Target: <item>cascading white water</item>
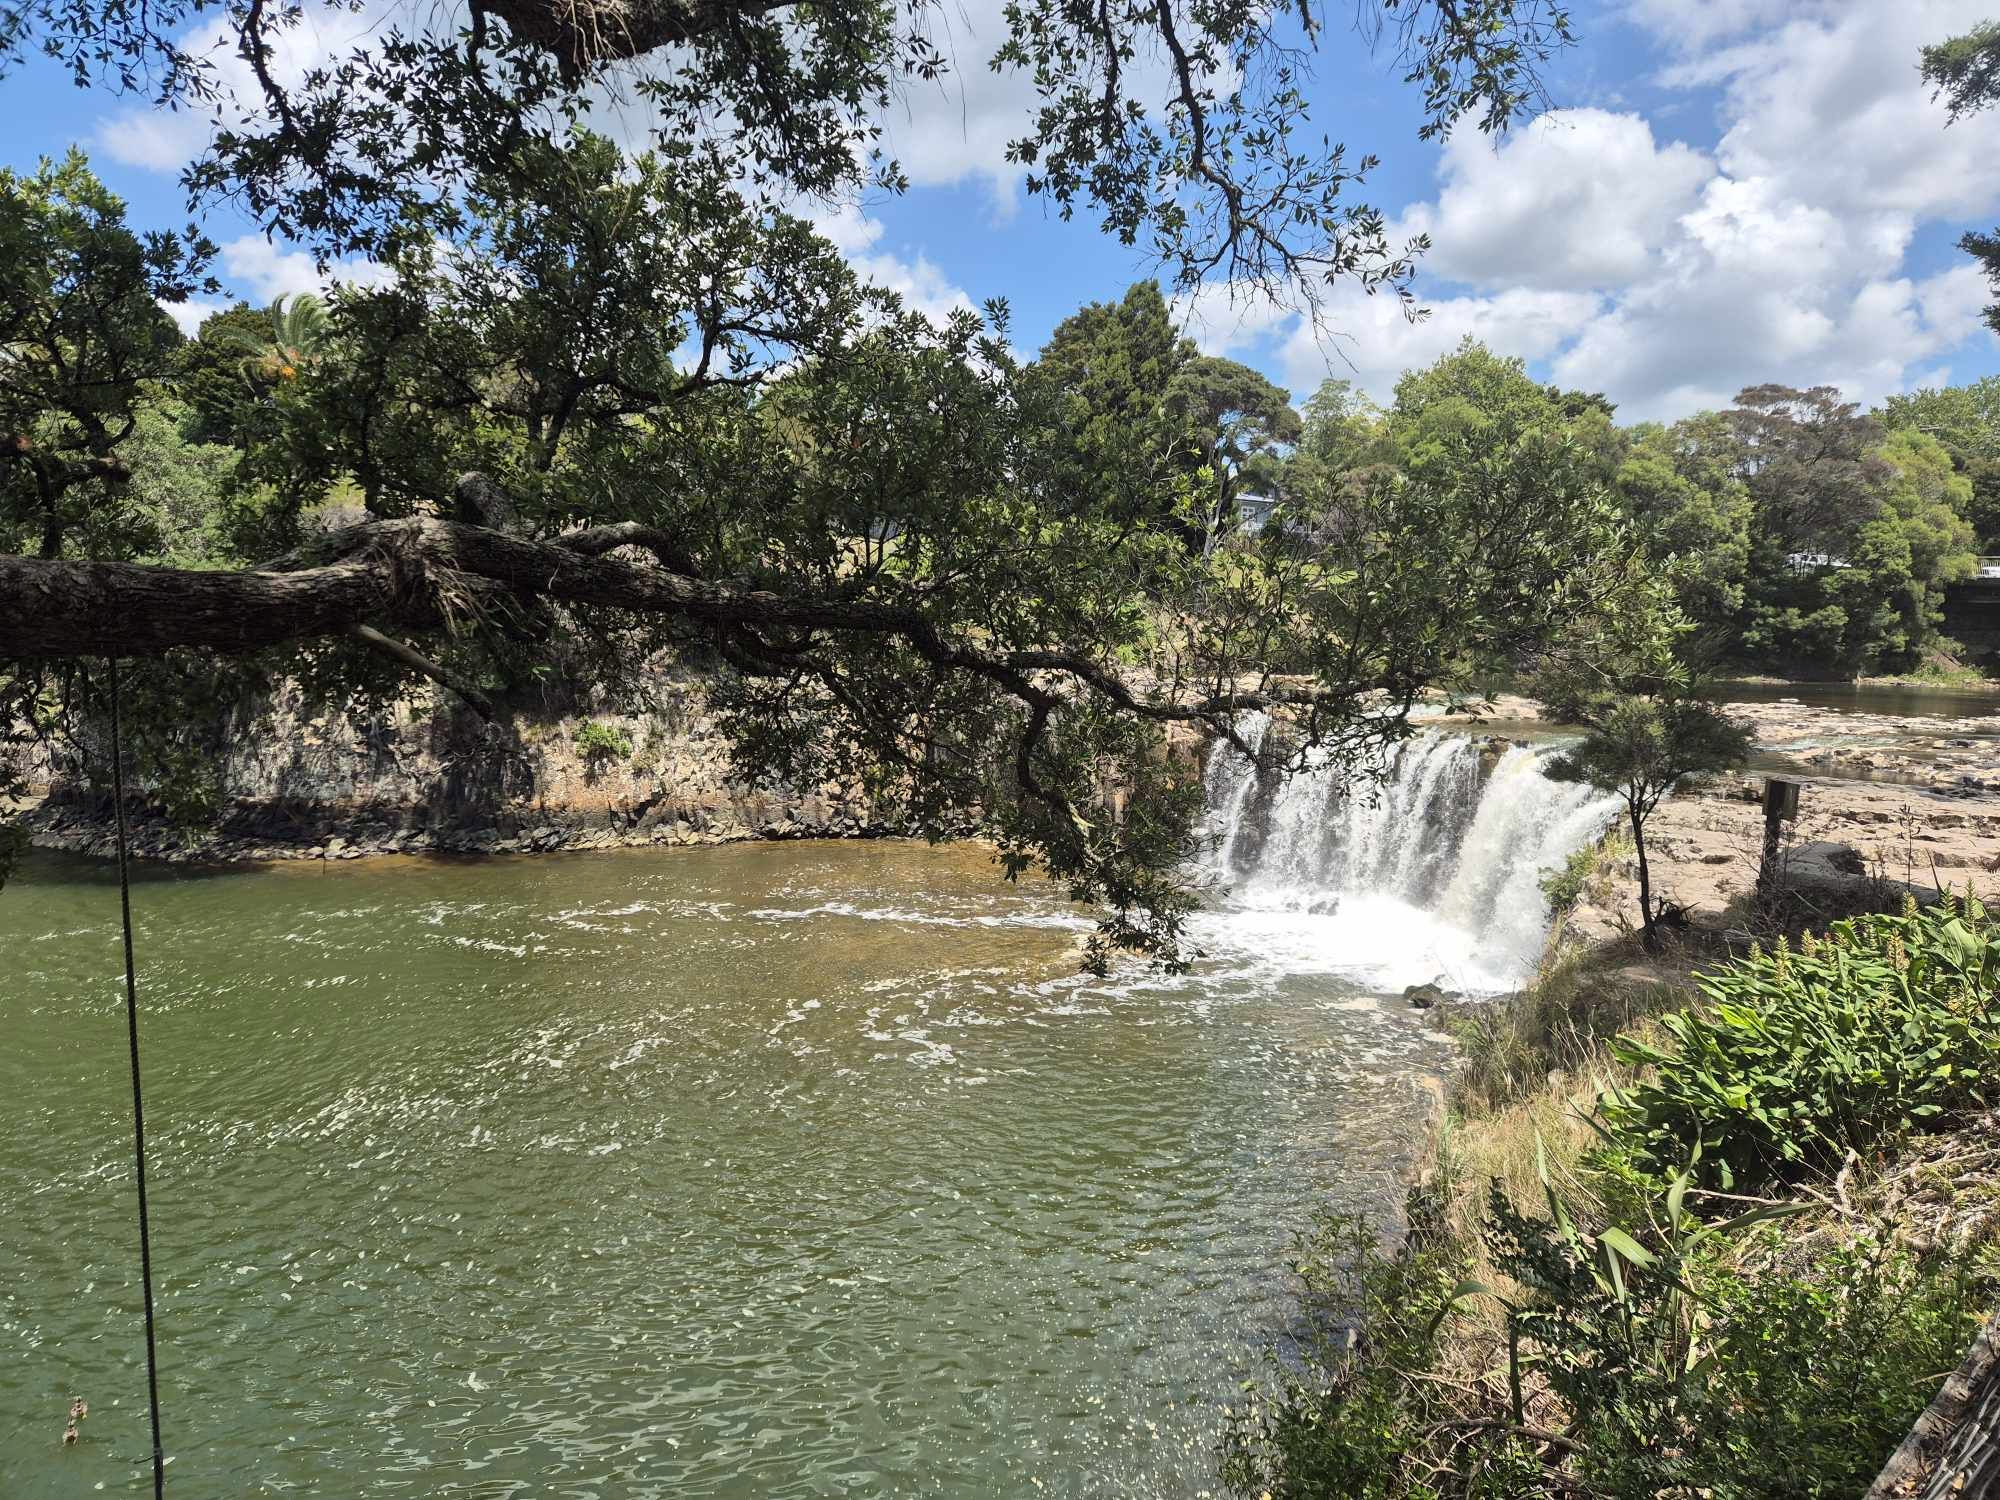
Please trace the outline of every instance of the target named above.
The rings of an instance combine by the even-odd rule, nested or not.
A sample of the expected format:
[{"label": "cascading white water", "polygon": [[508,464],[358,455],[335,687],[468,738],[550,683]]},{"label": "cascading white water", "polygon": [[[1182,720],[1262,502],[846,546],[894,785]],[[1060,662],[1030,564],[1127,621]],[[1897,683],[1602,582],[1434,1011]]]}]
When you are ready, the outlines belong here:
[{"label": "cascading white water", "polygon": [[[1219,744],[1205,769],[1212,879],[1219,891],[1209,936],[1233,948],[1240,944],[1316,962],[1383,989],[1433,980],[1463,992],[1495,992],[1517,985],[1533,968],[1550,918],[1541,880],[1608,825],[1617,803],[1584,787],[1552,781],[1541,772],[1551,748],[1508,747],[1494,759],[1481,743],[1463,735],[1426,732],[1388,751],[1378,779],[1321,769],[1265,783],[1249,759]],[[1245,742],[1260,747],[1270,721],[1258,714],[1243,724]]]}]

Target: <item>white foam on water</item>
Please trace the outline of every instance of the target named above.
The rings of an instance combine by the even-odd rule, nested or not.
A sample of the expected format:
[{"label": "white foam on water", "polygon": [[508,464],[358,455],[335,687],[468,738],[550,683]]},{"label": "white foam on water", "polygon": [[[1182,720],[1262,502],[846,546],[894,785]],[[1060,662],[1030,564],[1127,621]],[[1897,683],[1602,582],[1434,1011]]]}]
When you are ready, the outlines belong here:
[{"label": "white foam on water", "polygon": [[766,907],[748,911],[749,918],[766,921],[791,921],[833,917],[908,925],[962,928],[1025,928],[1071,930],[1088,930],[1095,924],[1086,916],[1075,912],[1037,910],[961,915],[943,911],[895,906],[868,906],[841,900],[830,900],[810,907],[792,908]]},{"label": "white foam on water", "polygon": [[[1327,768],[1271,779],[1231,746],[1217,744],[1205,772],[1211,854],[1204,872],[1217,891],[1190,927],[1191,937],[1219,963],[1252,977],[1315,972],[1336,974],[1371,990],[1390,991],[1433,981],[1460,992],[1491,995],[1516,987],[1534,970],[1550,921],[1542,880],[1609,825],[1616,799],[1542,774],[1553,748],[1509,746],[1487,765],[1483,743],[1463,735],[1427,731],[1385,753],[1379,780]],[[1259,749],[1271,723],[1255,714],[1241,728],[1245,742]]]}]

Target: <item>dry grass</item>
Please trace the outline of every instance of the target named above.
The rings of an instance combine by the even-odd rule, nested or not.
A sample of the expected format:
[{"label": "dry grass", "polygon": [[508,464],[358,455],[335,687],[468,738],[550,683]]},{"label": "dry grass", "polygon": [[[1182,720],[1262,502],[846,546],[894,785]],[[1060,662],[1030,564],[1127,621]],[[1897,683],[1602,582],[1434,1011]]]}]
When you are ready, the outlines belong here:
[{"label": "dry grass", "polygon": [[[1582,1166],[1585,1155],[1600,1139],[1590,1123],[1600,1094],[1613,1083],[1630,1083],[1636,1074],[1611,1056],[1608,1045],[1619,1034],[1646,1030],[1651,1017],[1687,1004],[1693,997],[1682,973],[1632,972],[1617,953],[1588,954],[1553,948],[1534,984],[1507,1000],[1448,1006],[1440,1020],[1460,1041],[1461,1059],[1451,1081],[1447,1115],[1434,1140],[1424,1174],[1445,1232],[1472,1260],[1467,1275],[1507,1296],[1519,1290],[1489,1262],[1482,1232],[1494,1183],[1524,1212],[1539,1212],[1546,1201],[1544,1169],[1572,1211],[1587,1219],[1603,1208]],[[1478,1316],[1454,1320],[1447,1366],[1464,1372],[1491,1371],[1503,1334],[1503,1317],[1497,1300],[1480,1297],[1466,1306]]]},{"label": "dry grass", "polygon": [[1623,954],[1598,955],[1571,950],[1554,952],[1530,987],[1504,1001],[1449,1005],[1439,1018],[1460,1044],[1461,1060],[1453,1076],[1450,1103],[1457,1114],[1470,1118],[1494,1114],[1511,1104],[1561,1085],[1563,1076],[1610,1062],[1605,1047],[1611,1039],[1651,1017],[1683,1007],[1696,999],[1685,967],[1673,955],[1663,955],[1646,965],[1625,964]]},{"label": "dry grass", "polygon": [[[1481,1232],[1494,1184],[1524,1213],[1540,1213],[1548,1195],[1544,1172],[1573,1214],[1587,1222],[1608,1212],[1583,1161],[1602,1140],[1591,1122],[1603,1091],[1641,1081],[1644,1075],[1612,1057],[1609,1043],[1623,1033],[1658,1040],[1653,1017],[1700,1002],[1690,971],[1719,956],[1699,943],[1638,966],[1614,949],[1593,954],[1553,951],[1533,985],[1506,1001],[1450,1007],[1441,1020],[1459,1037],[1463,1058],[1451,1084],[1448,1114],[1435,1139],[1424,1174],[1447,1233],[1472,1259],[1467,1275],[1509,1296],[1515,1289],[1487,1259]],[[2000,1111],[1963,1130],[1911,1143],[1889,1162],[1852,1160],[1826,1187],[1800,1190],[1818,1202],[1779,1238],[1756,1241],[1762,1255],[1802,1256],[1862,1237],[1919,1252],[1940,1248],[1956,1255],[1980,1245],[2000,1263]],[[1451,1363],[1460,1370],[1489,1369],[1503,1323],[1498,1303],[1481,1298],[1481,1317],[1459,1320]]]}]

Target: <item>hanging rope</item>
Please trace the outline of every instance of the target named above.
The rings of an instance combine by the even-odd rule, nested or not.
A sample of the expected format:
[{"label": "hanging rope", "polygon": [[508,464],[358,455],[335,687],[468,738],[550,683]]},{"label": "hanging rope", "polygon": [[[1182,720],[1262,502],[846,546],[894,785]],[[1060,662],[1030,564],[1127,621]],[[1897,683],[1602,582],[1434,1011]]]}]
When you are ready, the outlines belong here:
[{"label": "hanging rope", "polygon": [[109,661],[116,835],[122,923],[137,1192],[152,1453],[153,1492],[157,1500],[164,1494],[164,1465],[158,1393],[154,1298],[151,1271],[150,1240],[134,950],[129,881],[129,861],[122,768],[123,748],[118,662],[114,657]]}]

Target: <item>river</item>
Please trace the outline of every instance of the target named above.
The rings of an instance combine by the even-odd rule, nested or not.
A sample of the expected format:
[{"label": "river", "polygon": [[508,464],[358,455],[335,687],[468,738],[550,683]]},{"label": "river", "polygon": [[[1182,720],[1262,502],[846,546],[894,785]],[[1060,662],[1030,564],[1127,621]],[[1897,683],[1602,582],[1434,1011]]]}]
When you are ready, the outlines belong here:
[{"label": "river", "polygon": [[[1534,886],[1511,822],[1554,825],[1523,802],[1574,795],[1513,764],[1482,778],[1470,742],[1417,742],[1380,797],[1341,812],[1334,850],[1304,852],[1299,789],[1253,797],[1228,767],[1210,777],[1241,889],[1196,929],[1205,955],[1194,974],[1087,981],[1073,970],[1084,919],[1042,885],[1007,886],[980,851],[889,843],[789,843],[461,862],[382,860],[207,874],[149,871],[136,887],[169,1493],[208,1496],[1196,1496],[1212,1489],[1220,1407],[1290,1315],[1285,1250],[1318,1203],[1382,1210],[1416,1151],[1444,1044],[1399,997],[1401,985],[1439,976],[1492,989],[1518,971],[1526,929],[1496,948],[1477,934]],[[13,1499],[135,1492],[147,1452],[115,887],[100,863],[38,855],[0,896],[0,1183],[8,1213],[0,1255],[0,1493]],[[1409,818],[1433,830],[1418,859],[1382,856]],[[58,1444],[71,1395],[91,1403],[79,1447]]]},{"label": "river", "polygon": [[1835,713],[1921,719],[1929,718],[1966,719],[2000,717],[2000,692],[1940,685],[1876,682],[1796,682],[1739,680],[1720,680],[1704,685],[1703,695],[1723,704],[1796,704]]}]

